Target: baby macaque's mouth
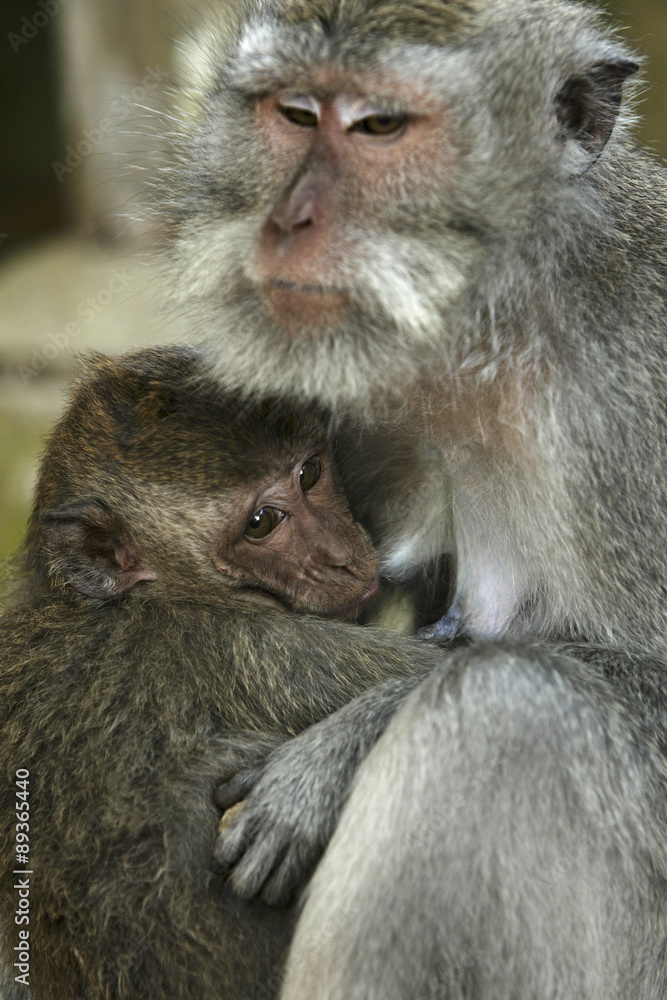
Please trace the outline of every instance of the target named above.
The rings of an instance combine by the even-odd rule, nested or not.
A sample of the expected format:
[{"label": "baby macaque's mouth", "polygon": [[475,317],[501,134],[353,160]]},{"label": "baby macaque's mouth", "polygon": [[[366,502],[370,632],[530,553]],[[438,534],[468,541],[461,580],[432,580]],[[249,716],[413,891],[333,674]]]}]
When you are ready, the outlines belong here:
[{"label": "baby macaque's mouth", "polygon": [[362,597],[358,605],[360,607],[364,607],[373,601],[378,594],[380,583],[379,577],[376,577],[372,584],[369,587]]},{"label": "baby macaque's mouth", "polygon": [[357,612],[372,602],[376,597],[378,593],[380,583],[379,578],[377,576],[361,597],[351,602],[340,605],[322,613],[322,617],[344,620],[350,620],[354,618]]}]

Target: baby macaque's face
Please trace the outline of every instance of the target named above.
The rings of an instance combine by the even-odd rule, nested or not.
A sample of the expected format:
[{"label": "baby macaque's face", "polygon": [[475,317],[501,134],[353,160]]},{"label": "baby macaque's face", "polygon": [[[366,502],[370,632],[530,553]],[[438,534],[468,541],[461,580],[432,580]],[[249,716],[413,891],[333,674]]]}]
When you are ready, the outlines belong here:
[{"label": "baby macaque's face", "polygon": [[366,533],[353,519],[345,498],[337,483],[329,448],[321,442],[315,442],[298,456],[288,456],[260,481],[239,486],[238,502],[220,534],[214,558],[215,567],[239,587],[260,589],[275,597],[290,610],[343,619],[353,617],[356,611],[374,598],[378,589],[378,559]]}]

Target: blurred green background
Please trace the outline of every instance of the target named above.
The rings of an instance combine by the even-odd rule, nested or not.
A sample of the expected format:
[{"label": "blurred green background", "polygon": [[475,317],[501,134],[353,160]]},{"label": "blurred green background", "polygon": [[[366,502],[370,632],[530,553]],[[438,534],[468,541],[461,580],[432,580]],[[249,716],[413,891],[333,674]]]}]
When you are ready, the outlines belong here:
[{"label": "blurred green background", "polygon": [[[139,220],[145,195],[140,172],[127,170],[125,164],[151,157],[155,139],[146,138],[141,108],[159,106],[163,89],[183,72],[183,48],[174,48],[175,38],[187,46],[196,17],[194,0],[3,0],[0,16],[0,134],[2,154],[0,161],[0,561],[17,546],[24,529],[37,460],[45,434],[62,407],[63,389],[76,367],[76,352],[97,349],[113,353],[139,343],[166,341],[185,334],[177,320],[168,322],[155,306],[157,282],[141,256],[160,235]],[[646,85],[639,108],[644,118],[637,138],[653,152],[667,158],[667,0],[610,0],[607,9],[645,60]],[[197,62],[191,46],[189,60]]]}]

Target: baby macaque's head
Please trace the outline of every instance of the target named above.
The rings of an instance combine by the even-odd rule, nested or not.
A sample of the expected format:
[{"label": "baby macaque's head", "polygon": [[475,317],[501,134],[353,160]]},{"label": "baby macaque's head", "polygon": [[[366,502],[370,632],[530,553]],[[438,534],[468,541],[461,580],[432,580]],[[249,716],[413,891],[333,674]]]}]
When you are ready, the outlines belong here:
[{"label": "baby macaque's head", "polygon": [[223,394],[207,373],[205,354],[191,348],[170,347],[141,350],[119,358],[94,357],[73,390],[67,411],[51,435],[44,455],[26,547],[27,566],[47,589],[67,587],[85,597],[106,600],[151,588],[187,598],[195,593],[212,596],[222,587],[250,600],[327,617],[350,618],[377,594],[378,559],[364,530],[353,519],[337,479],[328,443],[325,419],[313,410],[271,401],[257,403]]}]

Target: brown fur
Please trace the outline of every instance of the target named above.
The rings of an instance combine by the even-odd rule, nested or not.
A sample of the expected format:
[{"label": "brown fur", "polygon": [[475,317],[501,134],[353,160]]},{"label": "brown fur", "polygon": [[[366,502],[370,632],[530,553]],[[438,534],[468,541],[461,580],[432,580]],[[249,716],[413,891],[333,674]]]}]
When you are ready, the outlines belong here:
[{"label": "brown fur", "polygon": [[[382,680],[430,670],[441,657],[419,645],[340,623],[290,615],[249,588],[233,589],[202,558],[201,523],[191,513],[260,472],[323,429],[316,416],[277,405],[252,410],[221,396],[202,375],[201,356],[190,348],[149,349],[116,361],[98,357],[74,389],[70,406],[47,444],[24,554],[25,570],[0,621],[0,770],[3,776],[0,836],[0,919],[4,965],[0,975],[3,1000],[29,995],[14,982],[15,910],[16,770],[29,770],[30,854],[30,997],[41,1000],[217,1000],[274,997],[293,922],[292,913],[241,900],[210,871],[218,814],[211,801],[213,785]],[[155,571],[154,577],[128,580],[137,571],[127,552]]]}]

